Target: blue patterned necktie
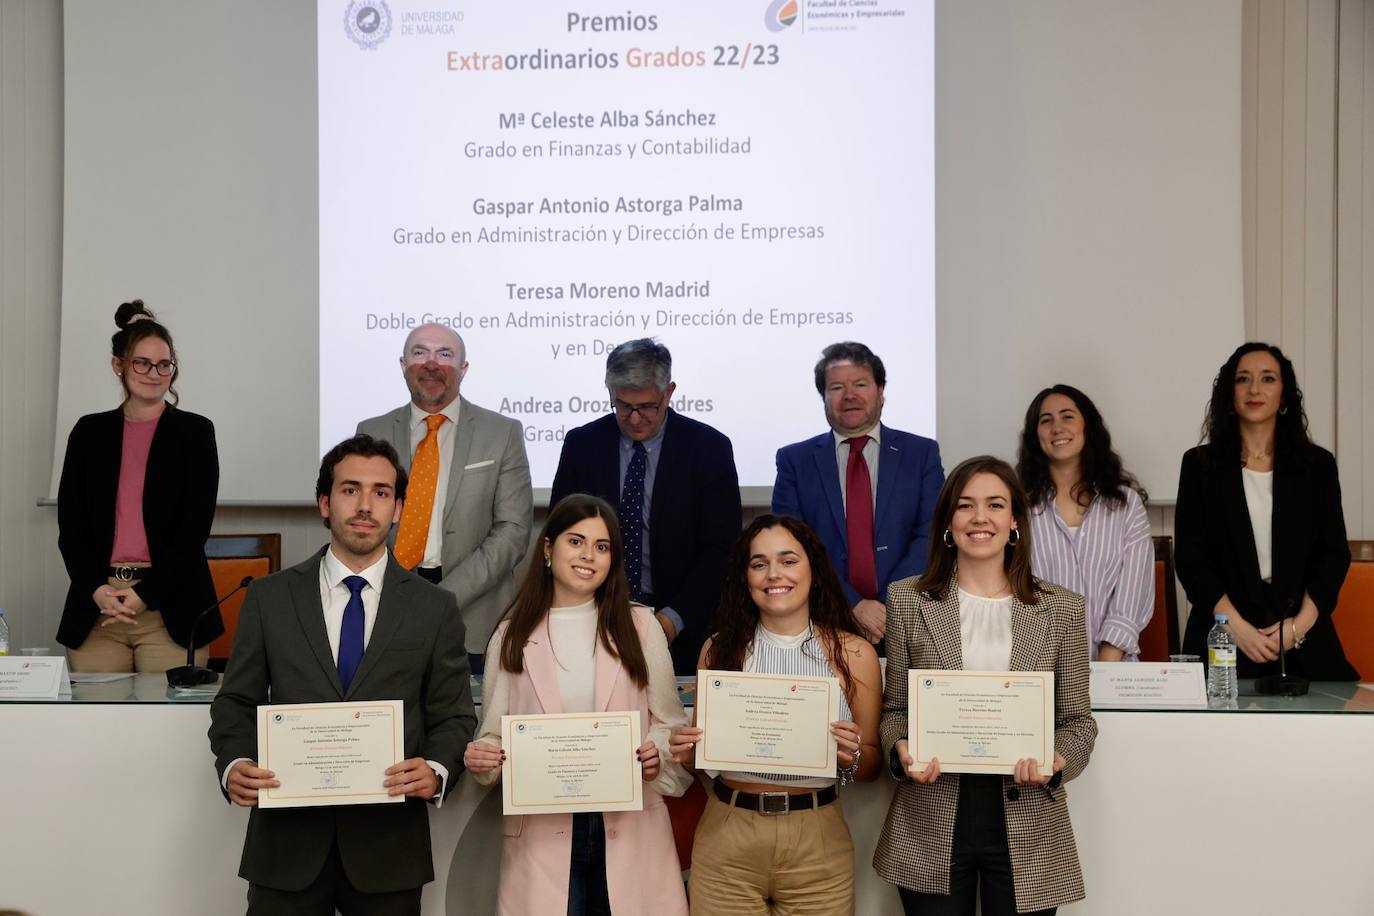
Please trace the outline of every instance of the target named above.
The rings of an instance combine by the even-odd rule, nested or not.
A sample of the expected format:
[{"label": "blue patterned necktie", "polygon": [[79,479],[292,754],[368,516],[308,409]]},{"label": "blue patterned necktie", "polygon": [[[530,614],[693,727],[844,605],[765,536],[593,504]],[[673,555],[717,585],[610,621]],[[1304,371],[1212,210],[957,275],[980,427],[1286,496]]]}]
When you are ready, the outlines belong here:
[{"label": "blue patterned necktie", "polygon": [[620,503],[620,516],[625,537],[624,552],[625,568],[631,599],[638,602],[642,595],[642,552],[644,493],[647,464],[647,452],[642,442],[634,441],[633,454],[626,472]]},{"label": "blue patterned necktie", "polygon": [[364,650],[364,611],[360,592],[367,583],[365,578],[354,575],[343,578],[343,583],[350,589],[350,596],[344,611],[340,635],[337,665],[342,689],[346,695],[362,658]]}]

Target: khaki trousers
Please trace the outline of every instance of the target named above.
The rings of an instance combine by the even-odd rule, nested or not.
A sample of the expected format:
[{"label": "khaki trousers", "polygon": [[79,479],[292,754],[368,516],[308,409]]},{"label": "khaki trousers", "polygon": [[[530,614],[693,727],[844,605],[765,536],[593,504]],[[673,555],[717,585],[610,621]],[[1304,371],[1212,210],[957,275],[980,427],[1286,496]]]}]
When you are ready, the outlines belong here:
[{"label": "khaki trousers", "polygon": [[[80,647],[68,650],[68,663],[72,672],[125,673],[163,673],[169,668],[185,665],[186,649],[173,641],[164,624],[160,612],[149,610],[138,615],[135,624],[116,623],[102,627],[103,616],[97,620]],[[108,583],[115,588],[130,588],[137,585],[138,580],[122,581],[111,578]],[[198,649],[195,656],[197,665],[205,665],[208,659],[208,646]]]},{"label": "khaki trousers", "polygon": [[773,816],[725,804],[711,794],[695,835],[689,884],[690,911],[695,916],[854,916],[854,847],[839,801],[814,809]]}]

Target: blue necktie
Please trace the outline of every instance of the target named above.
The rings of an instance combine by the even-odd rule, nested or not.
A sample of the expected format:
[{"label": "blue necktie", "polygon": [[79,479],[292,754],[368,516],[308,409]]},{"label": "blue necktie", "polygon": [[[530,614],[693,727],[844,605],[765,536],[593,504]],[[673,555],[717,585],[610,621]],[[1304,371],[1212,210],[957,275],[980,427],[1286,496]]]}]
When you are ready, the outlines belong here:
[{"label": "blue necktie", "polygon": [[364,650],[364,613],[363,604],[360,594],[363,587],[367,584],[367,580],[360,576],[347,576],[343,581],[351,593],[343,614],[337,664],[342,690],[346,694],[362,658]]},{"label": "blue necktie", "polygon": [[620,504],[620,513],[625,539],[624,550],[625,568],[631,599],[638,602],[642,595],[642,552],[644,493],[647,464],[647,452],[642,442],[635,441],[633,445],[633,455],[627,469]]}]

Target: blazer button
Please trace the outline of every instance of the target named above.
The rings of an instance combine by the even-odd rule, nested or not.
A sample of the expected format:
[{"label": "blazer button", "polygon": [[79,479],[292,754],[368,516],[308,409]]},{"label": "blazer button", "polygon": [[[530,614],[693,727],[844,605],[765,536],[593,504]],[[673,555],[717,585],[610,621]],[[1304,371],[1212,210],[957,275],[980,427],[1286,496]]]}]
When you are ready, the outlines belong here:
[{"label": "blazer button", "polygon": [[1014,802],[1020,799],[1020,792],[1018,787],[1012,786],[1007,791],[1007,799]]}]

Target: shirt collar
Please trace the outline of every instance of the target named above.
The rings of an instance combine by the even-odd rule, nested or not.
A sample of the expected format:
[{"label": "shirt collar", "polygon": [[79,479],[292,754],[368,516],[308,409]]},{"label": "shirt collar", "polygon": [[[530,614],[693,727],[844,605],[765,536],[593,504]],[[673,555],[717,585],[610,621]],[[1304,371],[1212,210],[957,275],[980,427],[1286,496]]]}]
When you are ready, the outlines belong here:
[{"label": "shirt collar", "polygon": [[[657,433],[649,439],[643,440],[643,444],[647,452],[652,453],[660,446],[666,431],[670,416],[665,416],[664,422],[660,427]],[[630,439],[622,433],[620,440],[622,450],[631,451],[633,448],[635,440]]]},{"label": "shirt collar", "polygon": [[[857,435],[866,435],[870,437],[875,444],[880,444],[881,438],[880,434],[881,422],[874,424],[871,428]],[[837,449],[844,444],[846,439],[853,437],[846,436],[832,430]]]},{"label": "shirt collar", "polygon": [[[332,544],[326,551],[322,563],[322,570],[329,588],[341,587],[346,576],[356,575],[335,555]],[[383,552],[382,556],[370,566],[356,574],[364,578],[374,591],[380,591],[389,555],[389,552]]]},{"label": "shirt collar", "polygon": [[[460,413],[461,397],[456,397],[438,413],[446,417],[450,422],[456,425],[458,421]],[[411,424],[413,429],[423,427],[427,417],[432,414],[418,407],[412,402],[410,406]]]}]

